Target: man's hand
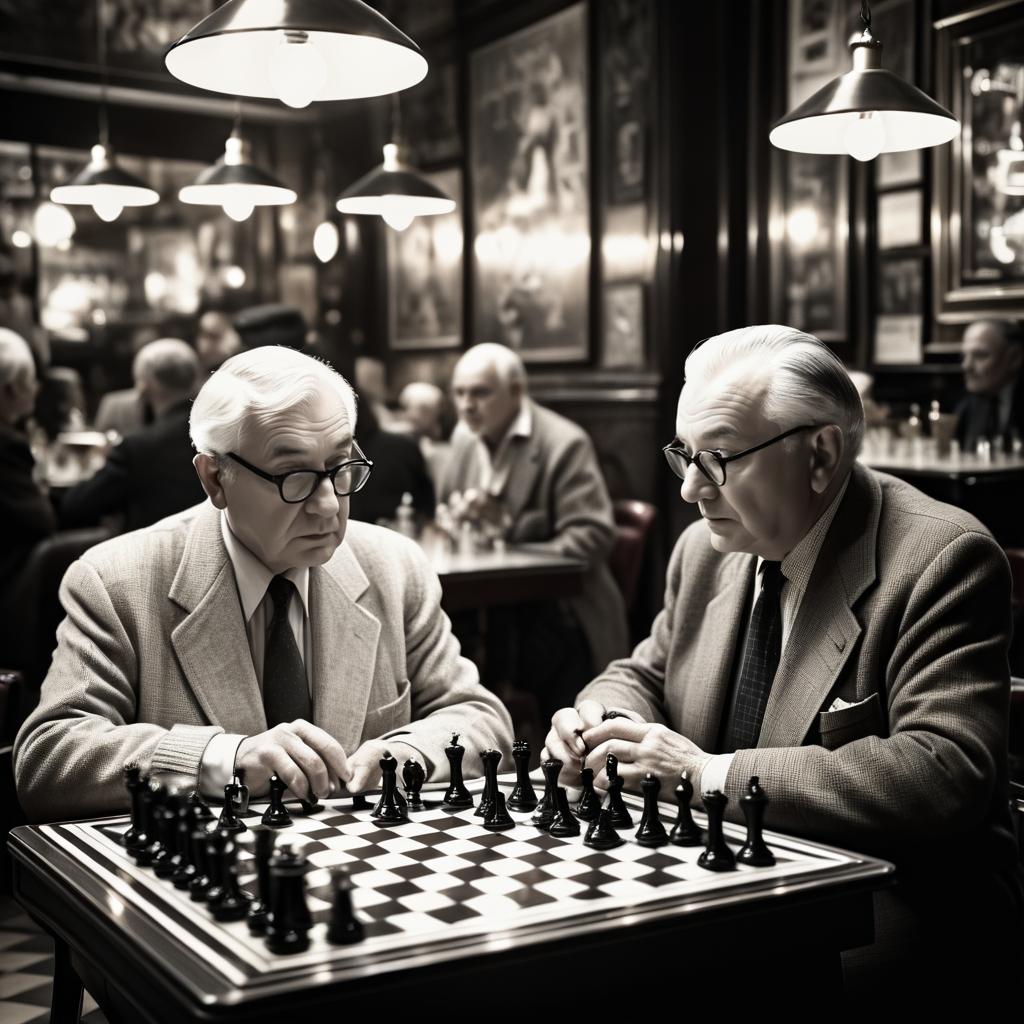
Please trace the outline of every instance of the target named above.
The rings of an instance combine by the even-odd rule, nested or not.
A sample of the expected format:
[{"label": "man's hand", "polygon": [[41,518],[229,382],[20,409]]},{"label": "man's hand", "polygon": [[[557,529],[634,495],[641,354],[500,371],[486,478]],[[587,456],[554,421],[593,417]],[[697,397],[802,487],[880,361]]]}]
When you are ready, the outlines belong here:
[{"label": "man's hand", "polygon": [[350,774],[347,783],[348,791],[354,794],[378,788],[382,775],[379,763],[384,754],[389,752],[398,762],[399,779],[405,761],[411,758],[423,762],[422,754],[397,739],[391,740],[376,739],[364,742],[348,760]]},{"label": "man's hand", "polygon": [[564,708],[553,714],[551,728],[546,738],[541,760],[552,758],[562,761],[563,765],[560,780],[572,785],[578,784],[578,774],[588,753],[585,735],[601,725],[605,707],[597,701],[585,700],[576,708]]},{"label": "man's hand", "polygon": [[620,717],[603,722],[584,732],[582,739],[589,751],[584,766],[595,770],[595,788],[607,790],[606,758],[613,753],[618,760],[618,773],[627,787],[636,790],[646,774],[650,773],[662,780],[663,784],[685,771],[696,788],[703,767],[712,755],[706,753],[685,737],[658,723],[636,723],[626,718]]},{"label": "man's hand", "polygon": [[235,759],[235,769],[245,769],[246,783],[255,796],[265,792],[270,776],[276,773],[285,783],[294,795],[301,798],[328,797],[339,792],[342,783],[347,783],[352,775],[349,761],[341,745],[324,730],[302,719],[288,723],[282,723],[262,733],[248,737],[238,746]]}]

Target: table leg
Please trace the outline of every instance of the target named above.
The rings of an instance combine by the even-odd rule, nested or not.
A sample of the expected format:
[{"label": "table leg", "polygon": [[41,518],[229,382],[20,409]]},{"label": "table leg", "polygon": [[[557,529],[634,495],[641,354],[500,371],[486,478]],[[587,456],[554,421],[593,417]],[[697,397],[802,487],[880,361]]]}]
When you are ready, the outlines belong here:
[{"label": "table leg", "polygon": [[84,988],[81,980],[72,965],[70,951],[66,943],[59,938],[55,938],[55,959],[50,1024],[79,1024],[82,1014]]}]

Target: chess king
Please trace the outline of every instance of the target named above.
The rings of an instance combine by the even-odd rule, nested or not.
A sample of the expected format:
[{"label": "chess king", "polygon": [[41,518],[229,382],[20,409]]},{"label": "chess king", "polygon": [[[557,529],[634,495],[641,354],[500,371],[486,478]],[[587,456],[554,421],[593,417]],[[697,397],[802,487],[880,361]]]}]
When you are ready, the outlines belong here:
[{"label": "chess king", "polygon": [[849,985],[942,963],[953,953],[958,976],[971,985],[1019,958],[1024,885],[1007,811],[1007,732],[1010,583],[1006,560],[987,530],[971,516],[855,461],[864,431],[861,399],[841,363],[820,340],[790,328],[758,325],[711,338],[690,354],[679,401],[675,437],[664,453],[681,482],[681,498],[698,506],[702,518],[681,535],[670,560],[664,607],[647,638],[625,659],[613,662],[578,695],[575,706],[555,712],[546,751],[565,763],[564,779],[590,767],[606,789],[605,758],[616,754],[620,776],[634,789],[647,772],[664,779],[685,771],[703,793],[724,792],[730,818],[740,821],[740,797],[753,775],[772,796],[766,826],[891,859],[898,867],[898,885],[875,896],[876,945],[843,955]]},{"label": "chess king", "polygon": [[434,780],[448,775],[444,747],[454,732],[464,736],[467,775],[481,772],[478,751],[511,746],[511,723],[501,703],[479,684],[475,667],[462,657],[440,605],[440,584],[415,544],[387,530],[348,520],[349,495],[365,483],[371,470],[354,439],[356,404],[348,383],[325,364],[286,348],[263,347],[235,355],[206,380],[189,417],[195,467],[209,500],[194,508],[91,549],[67,571],[59,593],[66,615],[39,702],[17,736],[14,758],[19,797],[31,819],[77,818],[120,810],[127,805],[120,772],[126,761],[192,777],[206,794],[219,795],[239,767],[254,794],[264,792],[273,772],[297,795],[327,797],[345,785],[354,792],[376,785],[382,754],[420,761]]}]

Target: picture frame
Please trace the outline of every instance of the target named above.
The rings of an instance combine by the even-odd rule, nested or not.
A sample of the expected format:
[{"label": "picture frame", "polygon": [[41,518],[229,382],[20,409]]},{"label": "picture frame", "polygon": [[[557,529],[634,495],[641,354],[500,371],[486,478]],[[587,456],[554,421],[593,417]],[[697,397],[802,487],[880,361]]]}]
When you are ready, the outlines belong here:
[{"label": "picture frame", "polygon": [[415,218],[407,229],[400,232],[387,227],[389,339],[391,349],[398,351],[453,348],[462,344],[463,300],[463,250],[464,246],[462,173],[458,166],[422,175],[456,201],[456,210],[447,214]]},{"label": "picture frame", "polygon": [[939,325],[961,325],[981,317],[1019,316],[1024,303],[1024,161],[1015,158],[1014,129],[1024,118],[1024,109],[1016,83],[1024,76],[1024,9],[1014,4],[999,4],[936,22],[936,99],[957,117],[963,128],[950,144],[934,149],[935,186],[933,192],[933,314]]},{"label": "picture frame", "polygon": [[878,295],[877,314],[875,318],[874,361],[875,365],[908,365],[921,364],[923,356],[924,319],[921,312],[925,272],[923,257],[916,256],[902,257],[883,257],[879,260],[877,291]]},{"label": "picture frame", "polygon": [[879,195],[877,209],[877,247],[882,251],[920,246],[923,240],[923,213],[921,192],[917,188],[908,190],[890,191]]},{"label": "picture frame", "polygon": [[473,232],[471,284],[474,338],[501,342],[516,350],[526,363],[585,362],[589,356],[591,251],[590,214],[588,23],[586,4],[578,3],[469,54],[469,167]]},{"label": "picture frame", "polygon": [[605,368],[625,369],[642,367],[645,363],[644,285],[641,281],[606,284],[603,293],[603,339],[601,365]]}]

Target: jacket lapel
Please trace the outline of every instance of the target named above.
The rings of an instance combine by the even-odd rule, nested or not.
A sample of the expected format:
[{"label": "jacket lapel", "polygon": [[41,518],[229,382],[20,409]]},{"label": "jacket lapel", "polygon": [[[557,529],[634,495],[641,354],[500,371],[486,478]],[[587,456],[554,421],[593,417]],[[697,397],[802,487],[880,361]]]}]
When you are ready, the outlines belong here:
[{"label": "jacket lapel", "polygon": [[800,746],[803,742],[855,646],[862,629],[851,608],[877,576],[875,553],[882,489],[869,471],[856,464],[847,491],[816,560],[814,571],[788,638],[765,711],[758,747]]},{"label": "jacket lapel", "polygon": [[[695,657],[684,669],[694,684],[683,684],[680,711],[681,731],[703,750],[716,751],[722,715],[729,694],[738,638],[742,638],[745,631],[743,617],[747,608],[756,562],[755,555],[741,555],[726,556],[717,575],[718,586],[702,614],[703,625],[699,642],[695,646]],[[687,598],[700,600],[702,595],[688,594]]]},{"label": "jacket lapel", "polygon": [[356,603],[369,586],[367,577],[347,544],[343,544],[333,559],[325,566],[313,568],[310,573],[310,617],[312,632],[312,692],[315,723],[335,737],[349,755],[358,747],[373,685],[381,624],[377,618]]},{"label": "jacket lapel", "polygon": [[183,554],[168,597],[188,613],[171,634],[171,642],[186,678],[209,721],[230,731],[250,734],[265,731],[266,724],[261,695],[253,665],[234,574],[221,534],[220,512],[208,502],[199,511],[187,538]]}]

